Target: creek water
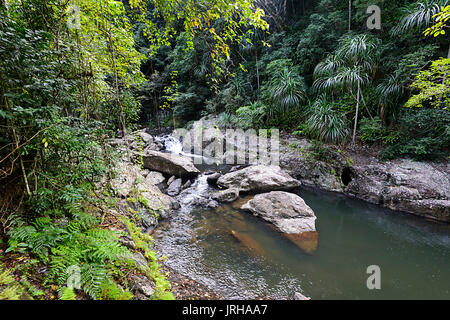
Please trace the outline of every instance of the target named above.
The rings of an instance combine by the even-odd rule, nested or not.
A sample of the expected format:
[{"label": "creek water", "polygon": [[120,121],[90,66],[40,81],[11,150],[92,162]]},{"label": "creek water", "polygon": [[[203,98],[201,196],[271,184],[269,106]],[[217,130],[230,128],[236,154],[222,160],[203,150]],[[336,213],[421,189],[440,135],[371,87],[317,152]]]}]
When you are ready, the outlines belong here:
[{"label": "creek water", "polygon": [[[213,209],[192,205],[194,198],[207,195],[210,190],[205,177],[202,173],[190,189],[184,191],[179,197],[181,208],[170,220],[163,222],[154,235],[159,253],[166,258],[165,264],[177,271],[205,285],[229,299],[273,298],[278,299],[290,298],[296,290],[313,299],[450,299],[450,225],[438,223],[410,215],[387,210],[339,195],[301,188],[296,191],[314,211],[317,217],[316,226],[319,236],[317,250],[311,254],[306,253],[275,231],[263,221],[238,209],[244,198],[233,204],[225,204]],[[368,276],[367,267],[371,265],[378,265],[381,271],[381,290],[368,290],[366,283]]]}]

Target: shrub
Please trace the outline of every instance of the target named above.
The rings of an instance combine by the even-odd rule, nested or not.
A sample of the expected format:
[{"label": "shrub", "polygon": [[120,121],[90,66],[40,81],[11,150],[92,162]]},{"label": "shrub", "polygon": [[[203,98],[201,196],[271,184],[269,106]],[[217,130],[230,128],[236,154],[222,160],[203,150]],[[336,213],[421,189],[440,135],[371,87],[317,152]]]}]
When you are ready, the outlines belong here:
[{"label": "shrub", "polygon": [[310,136],[322,142],[341,143],[347,136],[349,131],[347,122],[343,114],[338,111],[334,104],[327,101],[326,97],[322,95],[310,106],[307,113],[306,130]]},{"label": "shrub", "polygon": [[398,157],[409,157],[416,160],[421,160],[435,158],[442,158],[448,155],[450,142],[450,111],[443,109],[427,109],[422,108],[418,109],[412,109],[404,110],[399,120],[399,128],[398,139],[393,143],[387,146],[380,154],[381,159],[386,160]]}]

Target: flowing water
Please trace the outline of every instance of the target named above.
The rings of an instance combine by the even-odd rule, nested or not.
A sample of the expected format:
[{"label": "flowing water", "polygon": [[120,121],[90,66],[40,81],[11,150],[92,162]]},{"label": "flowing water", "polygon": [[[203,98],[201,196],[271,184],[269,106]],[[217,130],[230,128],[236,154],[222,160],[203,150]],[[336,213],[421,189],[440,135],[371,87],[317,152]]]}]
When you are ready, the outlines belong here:
[{"label": "flowing water", "polygon": [[[296,290],[313,299],[450,299],[450,225],[428,221],[414,216],[391,211],[338,195],[316,191],[300,189],[296,191],[314,211],[317,217],[316,225],[319,236],[318,248],[313,254],[307,254],[276,232],[261,220],[237,209],[239,204],[222,205],[215,209],[202,208],[191,205],[194,198],[209,194],[205,175],[201,175],[190,189],[184,191],[179,197],[181,208],[173,218],[163,223],[155,235],[160,253],[167,257],[167,265],[216,291],[228,299],[267,298],[289,299]],[[369,290],[365,284],[369,276],[366,272],[369,265],[378,265],[381,270],[381,290]]]}]

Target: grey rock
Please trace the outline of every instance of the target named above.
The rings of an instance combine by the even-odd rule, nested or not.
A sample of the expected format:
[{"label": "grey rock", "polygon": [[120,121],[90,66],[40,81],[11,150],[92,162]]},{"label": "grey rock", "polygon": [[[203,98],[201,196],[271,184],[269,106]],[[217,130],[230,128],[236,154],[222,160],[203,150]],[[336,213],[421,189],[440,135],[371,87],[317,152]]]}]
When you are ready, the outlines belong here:
[{"label": "grey rock", "polygon": [[147,175],[146,178],[146,182],[155,185],[157,185],[165,181],[165,179],[163,175],[159,172],[154,171],[150,171]]},{"label": "grey rock", "polygon": [[137,188],[141,195],[146,201],[146,205],[148,206],[148,209],[155,213],[159,214],[163,218],[167,218],[171,214],[173,207],[173,200],[167,195],[161,192],[158,187],[145,181],[137,185]]},{"label": "grey rock", "polygon": [[216,186],[217,184],[218,179],[222,176],[221,175],[220,173],[213,173],[207,176],[207,181],[209,185]]},{"label": "grey rock", "polygon": [[144,179],[139,172],[139,169],[135,165],[125,162],[121,162],[119,165],[116,178],[111,180],[111,185],[112,187],[120,197],[125,198],[129,195],[138,177]]},{"label": "grey rock", "polygon": [[316,217],[312,209],[306,204],[302,198],[295,194],[282,191],[273,191],[271,192],[257,195],[242,206],[241,209],[244,210],[249,211],[255,215],[273,224],[279,232],[290,234],[297,234],[305,232],[311,232],[316,231],[315,226]]},{"label": "grey rock", "polygon": [[169,196],[175,196],[179,194],[181,190],[182,182],[182,181],[180,178],[175,180],[170,184],[168,189],[167,192]]},{"label": "grey rock", "polygon": [[210,200],[207,204],[207,207],[212,208],[217,208],[219,206],[218,202],[214,200]]},{"label": "grey rock", "polygon": [[402,211],[441,221],[450,222],[450,176],[449,172],[441,168],[437,168],[430,164],[408,160],[386,162],[385,164],[378,163],[367,165],[357,165],[353,167],[354,175],[352,180],[345,189],[345,193],[351,196],[395,210]]},{"label": "grey rock", "polygon": [[192,182],[190,180],[186,181],[186,183],[182,186],[182,190],[184,190],[188,188],[192,185]]},{"label": "grey rock", "polygon": [[143,294],[147,297],[151,297],[154,295],[155,291],[155,284],[147,278],[143,277],[142,278],[134,275],[133,274],[132,279],[134,283],[134,288],[139,292]]},{"label": "grey rock", "polygon": [[200,173],[198,169],[194,166],[192,161],[190,158],[180,155],[164,153],[156,151],[148,150],[143,155],[144,168],[161,172],[179,177],[195,177]]},{"label": "grey rock", "polygon": [[301,182],[293,178],[279,167],[277,166],[272,166],[258,165],[256,166],[250,166],[240,170],[226,174],[220,177],[217,182],[218,186],[225,188],[235,188],[241,191],[252,192],[264,192],[276,190],[289,190],[300,186]]},{"label": "grey rock", "polygon": [[219,191],[215,193],[210,197],[213,197],[211,198],[220,202],[232,202],[238,199],[239,197],[239,189],[235,188],[230,188],[225,190]]}]

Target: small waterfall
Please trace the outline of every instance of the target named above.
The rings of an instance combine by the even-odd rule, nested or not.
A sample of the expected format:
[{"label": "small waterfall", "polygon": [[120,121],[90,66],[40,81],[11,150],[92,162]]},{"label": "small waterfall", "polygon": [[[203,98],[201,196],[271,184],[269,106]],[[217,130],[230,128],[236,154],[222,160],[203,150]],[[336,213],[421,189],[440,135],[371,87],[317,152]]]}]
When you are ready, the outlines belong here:
[{"label": "small waterfall", "polygon": [[210,202],[209,195],[209,186],[207,180],[207,175],[201,174],[195,181],[191,187],[181,192],[177,199],[179,202],[183,211],[187,212],[197,205],[205,205],[209,200]]},{"label": "small waterfall", "polygon": [[[206,206],[211,200],[209,196],[210,188],[207,181],[207,175],[201,173],[195,180],[192,185],[188,188],[182,191],[177,197],[178,202],[182,205],[181,211],[188,212],[196,206]],[[181,155],[193,158],[196,157],[204,159],[202,156],[184,152],[182,142],[178,139],[170,135],[163,135],[165,136],[155,137],[155,140],[163,144],[165,148],[165,151],[174,154]],[[198,167],[202,172],[202,168]]]},{"label": "small waterfall", "polygon": [[167,152],[179,155],[181,155],[193,158],[203,158],[203,156],[194,154],[192,153],[183,151],[183,143],[178,139],[170,135],[166,135],[159,137],[155,137],[155,140],[163,144]]}]

